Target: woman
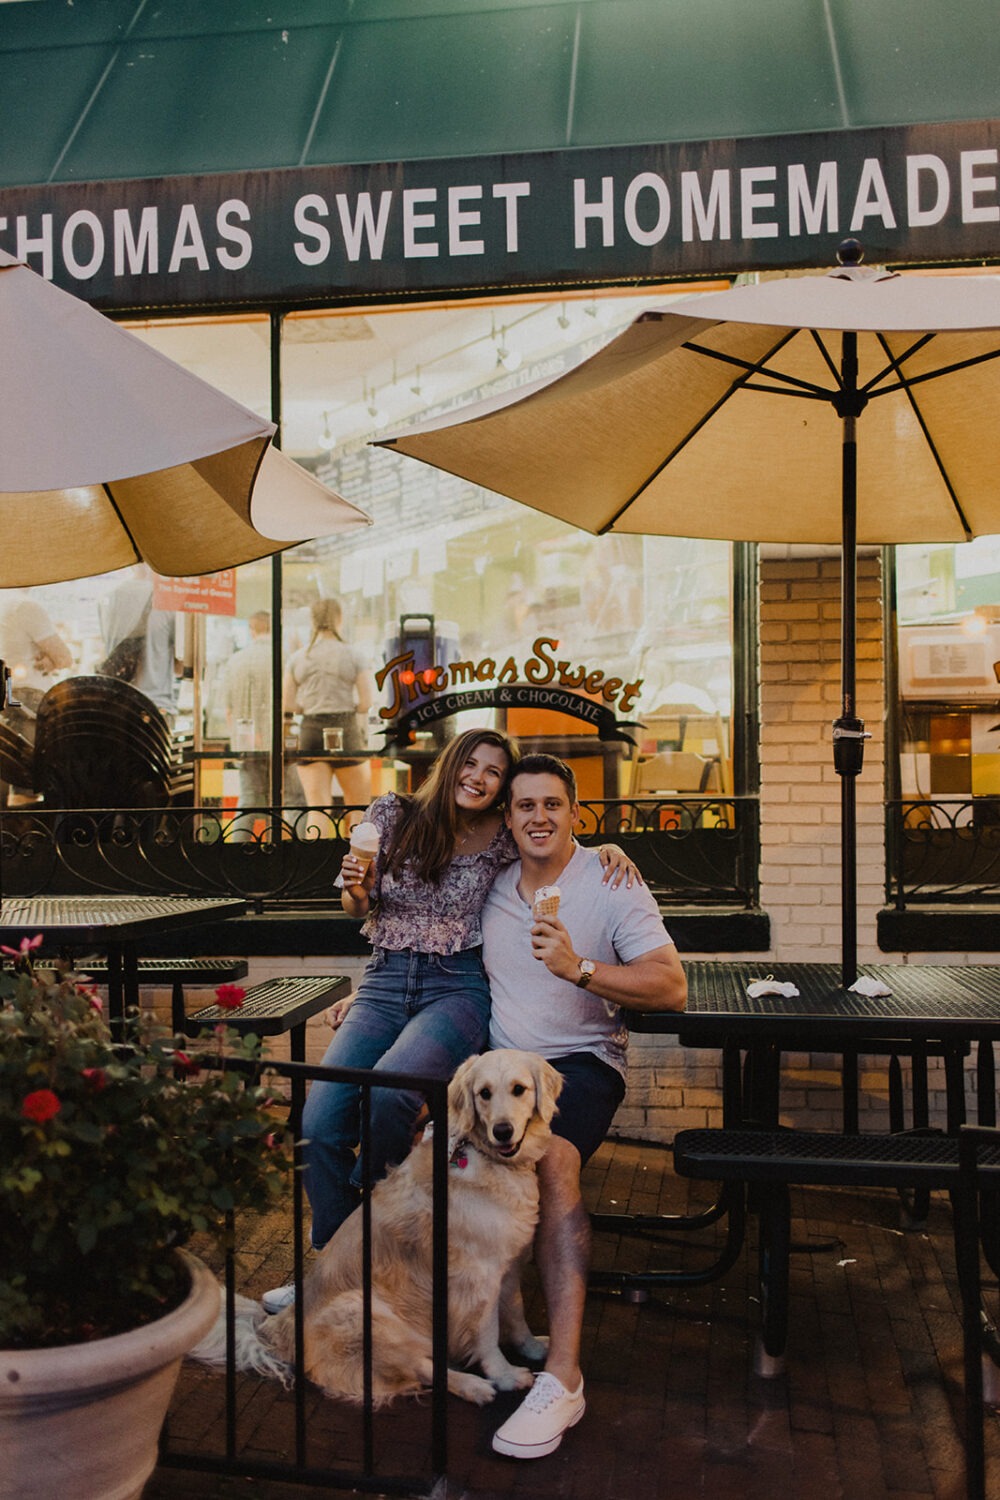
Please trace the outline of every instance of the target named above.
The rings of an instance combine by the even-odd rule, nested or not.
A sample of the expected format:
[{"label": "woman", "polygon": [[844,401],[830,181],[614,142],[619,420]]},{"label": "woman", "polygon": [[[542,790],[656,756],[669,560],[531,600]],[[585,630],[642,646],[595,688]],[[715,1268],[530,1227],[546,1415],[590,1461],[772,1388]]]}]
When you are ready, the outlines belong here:
[{"label": "woman", "polygon": [[[367,918],[363,929],[375,950],[353,1000],[333,1008],[332,1023],[339,1027],[322,1062],[324,1066],[398,1071],[447,1080],[464,1059],[482,1049],[487,1039],[490,997],[480,954],[480,913],[496,873],[518,856],[502,815],[504,793],[519,751],[507,735],[478,728],[455,737],[439,755],[425,784],[412,796],[385,795],[374,800],[366,815],[382,834],[378,856],[366,867],[349,852],[342,862],[342,904],[348,915]],[[307,1187],[313,1212],[312,1241],[321,1248],[358,1203],[359,1088],[353,1085],[316,1081],[310,1089],[303,1119]],[[373,1182],[408,1153],[423,1096],[416,1092],[375,1087],[371,1095],[371,1174]],[[633,880],[636,868],[615,845],[601,849],[609,881]]]},{"label": "woman", "polygon": [[[283,704],[286,720],[296,712],[302,713],[298,747],[304,755],[325,753],[323,730],[327,728],[341,729],[343,752],[349,757],[363,752],[364,744],[358,718],[367,714],[373,700],[373,679],[360,652],[344,641],[341,632],[343,613],[338,599],[320,598],[311,605],[313,632],[308,646],[292,655],[285,670]],[[332,804],[333,779],[335,774],[347,804],[364,805],[371,796],[370,766],[367,760],[306,760],[296,762],[307,806],[327,808]]]}]

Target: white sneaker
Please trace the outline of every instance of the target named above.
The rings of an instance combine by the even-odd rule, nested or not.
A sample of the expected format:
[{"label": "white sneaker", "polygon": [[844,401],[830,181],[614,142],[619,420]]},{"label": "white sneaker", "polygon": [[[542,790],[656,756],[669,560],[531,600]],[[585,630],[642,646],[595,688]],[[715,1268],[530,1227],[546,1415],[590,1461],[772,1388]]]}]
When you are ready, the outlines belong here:
[{"label": "white sneaker", "polygon": [[499,1453],[522,1459],[543,1457],[553,1452],[559,1445],[565,1432],[580,1420],[585,1410],[582,1379],[577,1390],[571,1394],[554,1375],[544,1372],[537,1376],[531,1389],[517,1410],[494,1434],[492,1448]]},{"label": "white sneaker", "polygon": [[291,1283],[265,1292],[261,1299],[262,1306],[266,1314],[276,1314],[295,1302],[295,1283]]}]

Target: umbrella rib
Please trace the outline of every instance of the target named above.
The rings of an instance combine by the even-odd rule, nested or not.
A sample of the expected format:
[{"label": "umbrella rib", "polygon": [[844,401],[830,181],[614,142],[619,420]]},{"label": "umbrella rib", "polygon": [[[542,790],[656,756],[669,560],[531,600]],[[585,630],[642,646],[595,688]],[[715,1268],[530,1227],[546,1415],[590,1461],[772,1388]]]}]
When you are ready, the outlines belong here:
[{"label": "umbrella rib", "polygon": [[[741,369],[745,372],[744,380],[735,382],[722,401],[755,375],[762,375],[795,387],[824,399],[830,399],[831,393],[823,387],[786,373],[768,367],[768,361],[788,343],[799,330],[792,329],[762,359],[753,362],[689,341],[684,343],[683,348]],[[754,386],[755,390],[772,390],[766,386]]]},{"label": "umbrella rib", "polygon": [[900,379],[894,389],[902,389],[923,435],[930,453],[939,473],[967,539],[971,540],[972,532],[962,506],[947,473],[942,459],[911,388],[912,382],[905,377],[896,358],[889,348],[882,334],[877,334],[878,340],[891,367]]},{"label": "umbrella rib", "polygon": [[[744,385],[744,389],[776,396],[812,400],[833,401],[836,393],[831,392],[822,387],[808,387],[804,389],[793,389],[785,390],[773,385],[758,384],[747,381]],[[765,371],[765,375],[772,372]]]},{"label": "umbrella rib", "polygon": [[813,328],[809,330],[812,339],[828,368],[836,384],[838,392],[842,389],[842,382],[841,373],[833,357],[830,353],[825,343],[820,336],[818,330]]},{"label": "umbrella rib", "polygon": [[789,330],[775,347],[759,361],[753,364],[690,342],[681,346],[691,351],[741,368],[745,373],[731,384],[713,405],[707,409],[676,446],[649,474],[635,492],[626,499],[619,508],[599,529],[596,534],[603,535],[612,529],[620,517],[657,476],[663,471],[725,404],[735,392],[745,387],[751,377],[762,372],[767,361],[794,337],[796,330]]},{"label": "umbrella rib", "polygon": [[137,544],[134,536],[116,500],[109,484],[105,482],[102,486],[109,503],[118,519],[124,532],[133,548],[136,562],[143,561],[143,555]]},{"label": "umbrella rib", "polygon": [[[930,343],[936,335],[932,332],[922,336],[898,356],[893,356],[886,347],[882,336],[878,335],[882,347],[889,361],[888,367],[882,369],[860,388],[863,394],[873,396],[885,393],[874,389],[886,376],[890,368],[902,379],[902,364]],[[898,390],[900,386],[896,385],[885,389]]]},{"label": "umbrella rib", "polygon": [[[901,370],[896,369],[899,379],[894,384],[883,386],[879,390],[868,392],[873,398],[892,393],[954,373],[1000,358],[1000,347],[986,353],[963,360],[912,376],[904,376]],[[896,368],[891,355],[886,351],[891,364]]]}]

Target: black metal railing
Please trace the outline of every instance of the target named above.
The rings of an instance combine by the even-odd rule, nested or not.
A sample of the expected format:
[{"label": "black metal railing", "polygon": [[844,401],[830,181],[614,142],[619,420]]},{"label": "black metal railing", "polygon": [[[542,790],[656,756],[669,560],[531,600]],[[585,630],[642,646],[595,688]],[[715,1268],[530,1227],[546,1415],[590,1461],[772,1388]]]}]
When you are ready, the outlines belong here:
[{"label": "black metal railing", "polygon": [[[0,887],[4,895],[137,894],[233,895],[263,906],[300,906],[328,900],[347,845],[349,827],[363,810],[340,806],[333,809],[243,809],[237,812],[203,807],[116,811],[13,808],[0,814]],[[584,843],[619,842],[637,863],[655,895],[663,904],[698,904],[748,908],[757,903],[759,851],[757,798],[679,795],[581,803],[580,837]]]},{"label": "black metal railing", "polygon": [[[288,1203],[292,1223],[284,1236],[291,1244],[295,1286],[295,1363],[291,1390],[236,1371],[234,1341],[229,1332],[226,1373],[199,1379],[194,1396],[199,1416],[194,1431],[184,1417],[186,1379],[183,1374],[161,1439],[160,1464],[171,1467],[336,1490],[410,1494],[440,1494],[447,1473],[447,1170],[447,1083],[409,1074],[326,1068],[301,1063],[268,1061],[263,1070],[277,1097],[287,1090],[295,1149]],[[304,1363],[304,1195],[302,1181],[301,1120],[307,1081],[347,1082],[360,1088],[361,1142],[369,1136],[373,1087],[418,1089],[426,1098],[433,1136],[431,1256],[432,1287],[430,1328],[433,1372],[429,1403],[414,1403],[415,1409],[426,1413],[425,1440],[407,1443],[406,1458],[415,1466],[417,1452],[425,1456],[424,1472],[398,1472],[399,1451],[373,1388],[371,1181],[366,1152],[362,1149],[362,1214],[363,1398],[360,1405],[319,1397],[306,1378]],[[248,1244],[251,1264],[260,1258],[254,1224],[241,1215],[230,1219],[234,1248],[226,1255],[224,1304],[231,1331],[243,1263],[240,1244]],[[254,1066],[230,1059],[223,1065],[245,1072]]]},{"label": "black metal railing", "polygon": [[901,798],[886,803],[886,901],[897,910],[928,904],[992,904],[1000,901],[1000,797]]}]

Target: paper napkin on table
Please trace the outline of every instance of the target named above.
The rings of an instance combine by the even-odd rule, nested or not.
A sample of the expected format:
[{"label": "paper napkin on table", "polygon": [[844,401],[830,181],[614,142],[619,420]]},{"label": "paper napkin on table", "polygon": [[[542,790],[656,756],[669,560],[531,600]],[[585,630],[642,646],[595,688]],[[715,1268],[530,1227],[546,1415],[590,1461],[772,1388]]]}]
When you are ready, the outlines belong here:
[{"label": "paper napkin on table", "polygon": [[755,998],[768,995],[779,995],[785,997],[793,997],[798,996],[800,992],[794,983],[777,981],[769,977],[765,979],[751,981],[747,986],[746,992],[749,998]]},{"label": "paper napkin on table", "polygon": [[891,989],[880,980],[867,976],[862,976],[848,987],[853,992],[869,998],[888,996],[892,993]]}]

